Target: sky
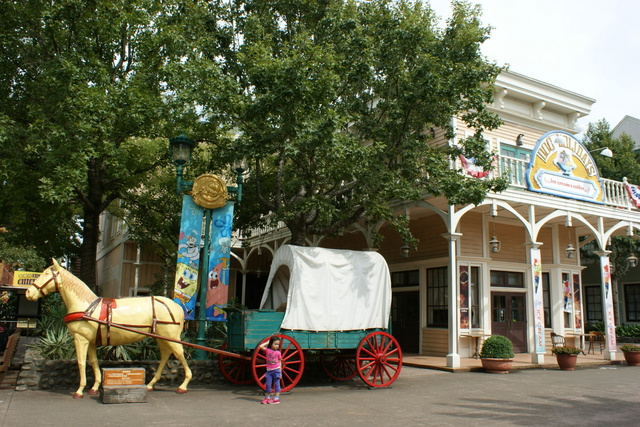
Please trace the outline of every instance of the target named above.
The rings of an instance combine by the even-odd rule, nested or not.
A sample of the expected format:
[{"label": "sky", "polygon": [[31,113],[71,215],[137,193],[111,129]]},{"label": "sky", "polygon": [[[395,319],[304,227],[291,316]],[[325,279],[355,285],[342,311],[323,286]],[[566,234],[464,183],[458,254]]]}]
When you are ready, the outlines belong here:
[{"label": "sky", "polygon": [[[484,56],[500,65],[508,64],[510,70],[596,100],[589,115],[578,120],[579,129],[584,132],[590,123],[606,118],[612,130],[625,115],[640,118],[640,0],[470,0],[470,3],[482,5],[482,25],[493,27],[490,38],[481,46]],[[450,0],[427,0],[438,16],[445,20],[451,15]]]}]

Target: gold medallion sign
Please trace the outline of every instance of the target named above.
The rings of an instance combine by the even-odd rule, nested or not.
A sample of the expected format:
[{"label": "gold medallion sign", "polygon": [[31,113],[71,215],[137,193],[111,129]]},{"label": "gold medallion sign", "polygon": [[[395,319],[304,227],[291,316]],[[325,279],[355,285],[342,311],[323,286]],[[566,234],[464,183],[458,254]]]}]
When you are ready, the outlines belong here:
[{"label": "gold medallion sign", "polygon": [[215,175],[211,174],[203,174],[195,179],[193,185],[191,194],[196,204],[207,209],[215,209],[224,206],[228,198],[228,194],[226,185],[222,179]]}]

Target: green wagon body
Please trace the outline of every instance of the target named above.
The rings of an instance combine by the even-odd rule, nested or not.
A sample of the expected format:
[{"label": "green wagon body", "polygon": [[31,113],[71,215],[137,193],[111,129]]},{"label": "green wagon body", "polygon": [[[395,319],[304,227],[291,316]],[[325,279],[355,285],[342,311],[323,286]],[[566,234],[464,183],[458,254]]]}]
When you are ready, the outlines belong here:
[{"label": "green wagon body", "polygon": [[296,340],[302,349],[309,350],[332,350],[355,349],[364,337],[370,333],[381,329],[373,329],[349,331],[310,331],[281,329],[281,324],[284,317],[284,312],[278,312],[271,310],[247,310],[243,311],[232,311],[228,312],[227,350],[235,352],[242,352],[253,351],[260,342],[272,334],[279,333],[286,335]]}]

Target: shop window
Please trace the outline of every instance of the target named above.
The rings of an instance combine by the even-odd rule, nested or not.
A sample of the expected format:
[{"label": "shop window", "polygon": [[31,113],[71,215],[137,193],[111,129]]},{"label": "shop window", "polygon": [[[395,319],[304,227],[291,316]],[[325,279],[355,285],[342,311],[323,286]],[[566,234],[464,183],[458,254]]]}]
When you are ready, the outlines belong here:
[{"label": "shop window", "polygon": [[448,286],[448,267],[437,268],[427,269],[427,325],[430,327],[441,327],[448,328],[448,300],[447,296]]},{"label": "shop window", "polygon": [[408,287],[412,287],[419,286],[419,270],[411,270],[409,271],[393,272],[391,275],[392,288]]},{"label": "shop window", "polygon": [[624,286],[625,301],[625,305],[626,315],[627,321],[634,321],[632,322],[640,321],[640,284],[629,284]]},{"label": "shop window", "polygon": [[491,286],[502,287],[511,287],[524,288],[524,273],[520,272],[496,271],[490,271],[491,282]]},{"label": "shop window", "polygon": [[585,297],[586,319],[587,322],[592,322],[603,321],[602,304],[602,291],[600,285],[594,286],[584,286]]},{"label": "shop window", "polygon": [[551,313],[550,295],[549,286],[549,273],[542,273],[543,297],[543,302],[544,318],[545,328],[552,328]]}]

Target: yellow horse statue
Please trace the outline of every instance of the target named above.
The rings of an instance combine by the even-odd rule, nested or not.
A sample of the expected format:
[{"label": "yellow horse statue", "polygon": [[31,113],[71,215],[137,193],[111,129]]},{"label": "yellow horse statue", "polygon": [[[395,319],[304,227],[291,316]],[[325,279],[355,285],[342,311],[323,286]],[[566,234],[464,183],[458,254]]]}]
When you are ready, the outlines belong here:
[{"label": "yellow horse statue", "polygon": [[[53,260],[54,264],[45,270],[26,292],[26,299],[33,301],[54,292],[59,292],[67,308],[68,312],[64,319],[73,337],[75,346],[80,378],[80,384],[73,397],[82,399],[86,381],[86,362],[87,354],[96,379],[88,394],[93,395],[97,394],[102,378],[98,363],[96,348],[102,345],[122,345],[142,340],[146,336],[135,331],[158,335],[157,342],[161,355],[158,369],[152,380],[147,385],[147,389],[151,391],[160,378],[168,359],[172,353],[182,364],[186,378],[175,392],[186,393],[188,384],[193,376],[185,358],[183,346],[179,342],[184,323],[184,313],[182,308],[170,299],[163,297],[138,297],[109,300],[97,297],[84,283]],[[169,341],[160,338],[167,337]],[[125,327],[120,328],[112,325]]]}]

